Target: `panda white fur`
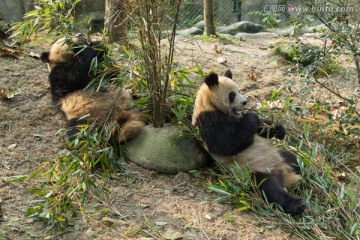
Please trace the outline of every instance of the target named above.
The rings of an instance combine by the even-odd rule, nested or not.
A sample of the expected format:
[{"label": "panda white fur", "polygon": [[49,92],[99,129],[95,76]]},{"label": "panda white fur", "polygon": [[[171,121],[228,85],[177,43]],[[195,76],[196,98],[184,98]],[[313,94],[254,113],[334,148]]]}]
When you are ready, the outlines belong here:
[{"label": "panda white fur", "polygon": [[41,56],[42,62],[47,62],[50,70],[49,79],[53,103],[59,106],[66,116],[68,122],[67,127],[70,129],[66,132],[71,140],[73,135],[79,131],[77,126],[86,123],[94,123],[98,127],[108,123],[117,142],[121,143],[136,137],[140,132],[144,125],[140,115],[136,112],[132,110],[128,110],[128,106],[132,104],[132,98],[129,92],[125,90],[121,90],[116,92],[99,92],[89,93],[83,89],[86,87],[94,76],[91,73],[91,65],[94,60],[100,62],[103,60],[105,51],[99,42],[88,42],[82,36],[77,36],[70,39],[62,38],[55,42],[52,46],[49,52],[43,52]]},{"label": "panda white fur", "polygon": [[286,150],[274,148],[266,137],[268,134],[271,137],[283,138],[285,134],[284,128],[280,125],[271,128],[267,135],[263,133],[262,122],[270,125],[268,120],[259,119],[258,115],[252,112],[244,113],[243,109],[247,103],[246,99],[240,93],[240,89],[232,79],[232,73],[228,69],[223,76],[219,76],[215,73],[211,73],[205,77],[205,82],[200,88],[197,94],[192,119],[192,124],[200,129],[205,144],[208,150],[217,162],[226,168],[231,168],[235,162],[243,166],[248,165],[254,174],[257,183],[261,183],[260,188],[269,202],[277,202],[284,210],[284,211],[293,215],[301,214],[305,208],[305,203],[304,199],[294,196],[287,191],[286,187],[296,182],[300,177],[297,173],[298,169],[296,156]]}]

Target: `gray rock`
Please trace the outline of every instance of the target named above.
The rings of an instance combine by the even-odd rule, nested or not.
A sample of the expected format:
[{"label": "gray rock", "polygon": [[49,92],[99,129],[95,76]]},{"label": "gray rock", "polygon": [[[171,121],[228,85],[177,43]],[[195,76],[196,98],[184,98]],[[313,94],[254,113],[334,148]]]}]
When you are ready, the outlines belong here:
[{"label": "gray rock", "polygon": [[126,144],[127,154],[130,161],[140,166],[160,173],[171,174],[175,174],[179,172],[185,172],[199,168],[205,165],[207,158],[207,156],[195,141],[181,137],[182,133],[179,129],[169,126],[161,128],[155,128],[147,125],[139,136]]},{"label": "gray rock", "polygon": [[198,28],[204,30],[204,21],[201,21],[197,23],[193,26]]},{"label": "gray rock", "polygon": [[304,31],[307,33],[312,33],[319,32],[319,31],[327,29],[328,28],[324,25],[326,24],[320,24],[320,25],[309,27],[307,27]]},{"label": "gray rock", "polygon": [[217,32],[221,33],[234,35],[237,33],[241,32],[252,33],[256,33],[264,31],[266,31],[266,30],[262,25],[253,23],[248,21],[240,21],[242,22],[237,22],[228,26],[221,26],[217,28]]},{"label": "gray rock", "polygon": [[240,39],[249,39],[264,38],[268,38],[274,37],[278,36],[274,33],[268,32],[261,32],[252,34],[248,33],[246,33],[240,32],[242,33],[237,33],[234,37],[234,38],[239,40]]},{"label": "gray rock", "polygon": [[219,33],[219,36],[227,39],[233,40],[237,40],[238,39],[234,36],[230,34],[227,34]]},{"label": "gray rock", "polygon": [[3,17],[4,20],[8,22],[18,22],[23,20],[23,15],[25,12],[24,5],[24,1],[22,0],[2,0],[0,6],[0,12],[2,13]]},{"label": "gray rock", "polygon": [[301,28],[292,26],[286,29],[279,29],[275,30],[275,33],[282,36],[286,37],[293,36],[300,36],[308,32],[313,31],[312,29],[317,27],[309,28]]},{"label": "gray rock", "polygon": [[286,37],[290,36],[294,34],[294,27],[291,27],[287,29],[279,29],[275,30],[275,33],[282,36]]},{"label": "gray rock", "polygon": [[220,27],[216,27],[216,32],[223,34],[228,34],[232,35],[230,34],[234,35],[232,33],[232,28],[231,30],[230,26],[218,26]]},{"label": "gray rock", "polygon": [[196,27],[192,27],[188,29],[178,30],[176,33],[176,35],[181,35],[185,36],[190,35],[192,36],[197,35],[202,35],[204,31],[203,30]]}]

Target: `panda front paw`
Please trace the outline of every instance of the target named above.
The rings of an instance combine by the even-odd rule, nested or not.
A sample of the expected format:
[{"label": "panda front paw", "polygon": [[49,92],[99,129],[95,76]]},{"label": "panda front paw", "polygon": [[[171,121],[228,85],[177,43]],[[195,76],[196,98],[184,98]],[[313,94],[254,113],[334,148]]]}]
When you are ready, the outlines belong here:
[{"label": "panda front paw", "polygon": [[285,133],[285,128],[281,125],[275,125],[273,130],[274,134],[274,137],[281,140],[284,139],[286,132]]},{"label": "panda front paw", "polygon": [[243,114],[243,119],[249,122],[258,124],[259,125],[260,123],[260,119],[258,115],[256,113],[252,112],[246,112],[248,113]]},{"label": "panda front paw", "polygon": [[262,124],[260,126],[258,130],[258,135],[265,138],[272,138],[274,137],[281,140],[284,139],[285,135],[285,128],[281,125],[272,125],[270,121],[266,120],[262,120]]}]

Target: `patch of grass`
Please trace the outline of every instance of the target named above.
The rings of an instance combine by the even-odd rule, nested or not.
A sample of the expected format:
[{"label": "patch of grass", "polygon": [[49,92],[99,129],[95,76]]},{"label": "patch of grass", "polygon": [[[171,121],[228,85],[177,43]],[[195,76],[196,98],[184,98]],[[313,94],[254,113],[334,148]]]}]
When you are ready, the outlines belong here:
[{"label": "patch of grass", "polygon": [[121,147],[115,148],[111,145],[111,138],[109,130],[105,127],[98,131],[93,131],[90,126],[84,125],[69,144],[69,149],[64,149],[59,152],[56,161],[52,164],[49,162],[44,162],[27,180],[32,181],[36,178],[41,179],[41,185],[31,191],[37,198],[30,201],[26,216],[38,220],[42,220],[51,227],[55,227],[63,228],[73,224],[79,213],[97,218],[99,214],[106,214],[107,210],[93,200],[97,198],[102,199],[107,195],[108,191],[104,186],[103,179],[116,170],[121,170],[121,163],[126,157],[124,151]]},{"label": "patch of grass", "polygon": [[211,36],[204,34],[205,35],[193,36],[190,38],[198,40],[205,42],[219,42],[225,45],[228,44],[234,44],[234,43],[238,44],[240,41],[232,39],[230,39],[221,34],[218,34],[214,36]]}]

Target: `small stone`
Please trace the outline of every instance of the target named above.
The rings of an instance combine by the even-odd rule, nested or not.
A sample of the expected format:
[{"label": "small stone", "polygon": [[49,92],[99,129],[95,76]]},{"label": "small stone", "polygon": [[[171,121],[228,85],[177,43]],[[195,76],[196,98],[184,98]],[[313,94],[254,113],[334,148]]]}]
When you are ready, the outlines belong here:
[{"label": "small stone", "polygon": [[25,75],[25,73],[21,72],[15,72],[11,75],[14,77],[20,77]]},{"label": "small stone", "polygon": [[191,198],[195,198],[196,196],[197,195],[193,192],[189,192],[189,197]]}]

